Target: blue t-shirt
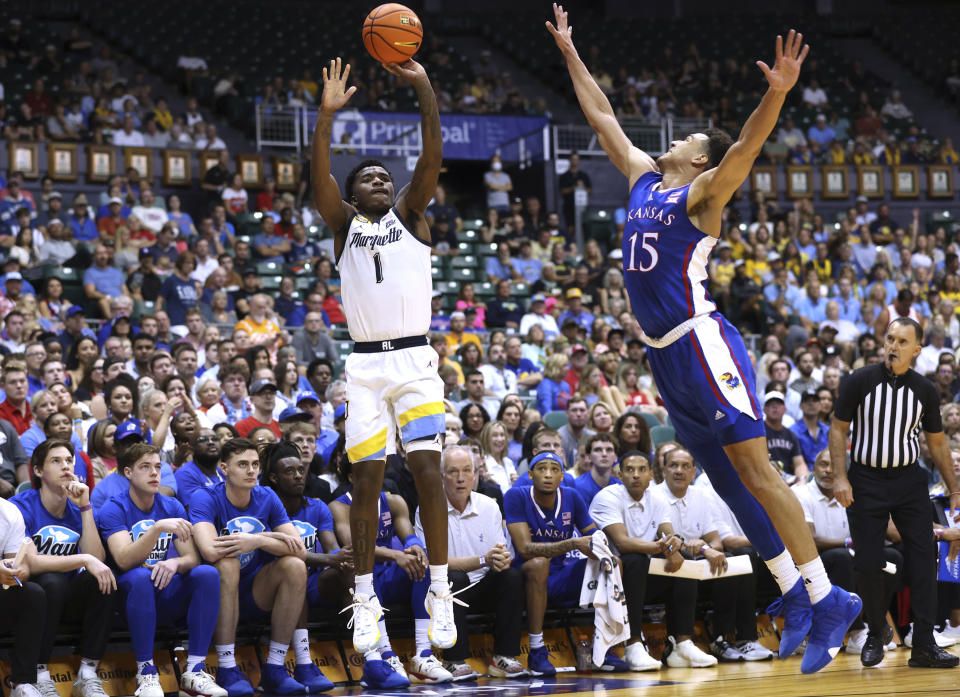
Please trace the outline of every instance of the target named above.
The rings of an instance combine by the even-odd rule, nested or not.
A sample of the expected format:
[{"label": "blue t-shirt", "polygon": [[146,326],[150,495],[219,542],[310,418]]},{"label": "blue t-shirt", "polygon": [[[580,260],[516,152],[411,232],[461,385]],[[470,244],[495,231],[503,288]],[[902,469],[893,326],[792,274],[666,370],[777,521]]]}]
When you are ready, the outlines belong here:
[{"label": "blue t-shirt", "polygon": [[212,475],[208,475],[202,471],[196,463],[191,460],[182,465],[175,473],[177,498],[182,505],[187,506],[191,500],[195,491],[199,488],[213,486],[225,480],[218,467]]},{"label": "blue t-shirt", "polygon": [[[129,532],[134,543],[143,535],[159,520],[170,518],[179,518],[186,519],[186,512],[180,502],[173,498],[156,494],[152,508],[148,511],[142,511],[132,500],[129,495],[113,497],[101,510],[98,522],[100,533],[104,541],[117,532]],[[140,566],[149,567],[170,557],[178,556],[173,543],[176,536],[171,533],[165,532],[159,536],[147,558]]]},{"label": "blue t-shirt", "polygon": [[[191,523],[206,522],[211,523],[220,536],[244,532],[253,534],[270,531],[290,521],[280,499],[272,489],[261,486],[254,487],[250,493],[250,501],[246,508],[242,509],[236,507],[228,500],[225,481],[212,487],[198,488],[190,501],[189,514]],[[273,557],[259,549],[252,552],[239,555],[238,559],[241,567],[241,575],[245,577],[253,574]]]},{"label": "blue t-shirt", "polygon": [[317,257],[321,255],[319,246],[316,242],[306,241],[301,245],[291,239],[291,250],[284,255],[288,264],[292,264],[302,260],[306,260]]},{"label": "blue t-shirt", "polygon": [[530,360],[526,358],[521,358],[517,365],[513,366],[508,361],[505,365],[505,369],[510,371],[515,374],[518,379],[522,379],[530,374],[539,372],[537,366]]},{"label": "blue t-shirt", "polygon": [[110,266],[103,269],[92,266],[85,271],[83,281],[84,285],[93,284],[96,290],[111,297],[118,297],[123,294],[122,290],[124,285],[125,279],[124,275],[118,268]]},{"label": "blue t-shirt", "polygon": [[[392,516],[385,493],[381,492],[378,501],[378,530],[376,540],[376,545],[381,547],[392,548],[392,544],[395,533]],[[335,499],[341,503],[350,506],[352,502],[352,493],[348,492]],[[389,562],[376,562],[375,566]]]},{"label": "blue t-shirt", "polygon": [[[582,498],[585,505],[589,508],[593,499],[602,489],[595,481],[592,477],[590,472],[586,472],[575,478],[575,488]],[[622,484],[621,480],[611,476],[609,485]]]},{"label": "blue t-shirt", "polygon": [[[306,315],[308,311],[305,305],[299,304],[291,311],[290,315],[285,318],[287,320],[285,326],[292,327],[299,327],[303,325]],[[320,312],[322,319],[326,327],[330,328],[332,324],[326,311],[321,309]]]},{"label": "blue t-shirt", "polygon": [[78,554],[80,540],[82,532],[82,515],[78,507],[67,500],[63,518],[56,518],[45,509],[42,503],[39,490],[30,489],[12,498],[11,502],[19,508],[24,519],[26,533],[31,537],[39,553],[43,555],[66,556]]},{"label": "blue t-shirt", "polygon": [[[90,498],[95,511],[99,511],[112,497],[126,495],[129,490],[129,480],[118,471],[114,471],[95,485]],[[172,467],[167,463],[162,463],[161,470],[161,485],[172,489],[176,494],[177,488],[177,481]]]},{"label": "blue t-shirt", "polygon": [[308,552],[323,553],[319,538],[319,533],[323,531],[333,532],[333,518],[328,506],[318,499],[305,497],[299,511],[292,516],[291,521],[299,533]]},{"label": "blue t-shirt", "polygon": [[[532,486],[527,488],[511,488],[504,494],[504,513],[507,524],[523,522],[527,524],[530,531],[532,542],[556,542],[572,538],[575,531],[583,531],[593,525],[586,506],[576,490],[562,486],[556,491],[556,502],[553,510],[544,511],[534,499],[534,490]],[[564,565],[564,555],[550,559],[551,572]],[[512,566],[520,568],[526,560],[516,554]]]},{"label": "blue t-shirt", "polygon": [[172,325],[185,325],[185,314],[188,309],[197,307],[199,299],[194,279],[184,281],[173,273],[165,279],[159,294],[166,300],[164,308],[169,316]]},{"label": "blue t-shirt", "polygon": [[192,234],[191,227],[193,224],[193,220],[189,213],[183,212],[177,214],[169,213],[168,211],[168,217],[171,222],[177,225],[180,231],[180,236],[183,240],[189,238]]},{"label": "blue t-shirt", "polygon": [[[511,486],[513,488],[527,488],[533,485],[529,470],[527,470],[515,480]],[[576,488],[576,478],[568,472],[564,472],[562,487]]]},{"label": "blue t-shirt", "polygon": [[286,238],[276,235],[267,235],[263,233],[259,233],[253,239],[251,245],[256,255],[264,262],[275,262],[281,264],[285,262],[284,256],[282,255],[261,257],[258,250],[261,245],[265,245],[269,247],[274,247],[287,240]]},{"label": "blue t-shirt", "polygon": [[[47,439],[47,437],[35,422],[31,427],[20,436],[20,441],[27,456],[31,456],[38,445]],[[75,471],[81,482],[86,483],[86,465],[82,458],[78,456],[75,459]],[[73,431],[70,440],[76,451],[85,451],[85,446]]]},{"label": "blue t-shirt", "polygon": [[84,218],[82,222],[71,214],[68,219],[69,224],[73,231],[74,237],[77,241],[85,242],[97,240],[99,236],[98,230],[95,222],[89,217]]}]

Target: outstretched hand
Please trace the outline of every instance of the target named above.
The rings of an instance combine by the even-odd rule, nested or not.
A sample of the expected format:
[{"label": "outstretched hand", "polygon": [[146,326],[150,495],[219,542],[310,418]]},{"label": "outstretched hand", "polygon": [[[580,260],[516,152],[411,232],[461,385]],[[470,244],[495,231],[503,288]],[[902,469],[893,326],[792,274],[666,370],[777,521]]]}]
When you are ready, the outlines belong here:
[{"label": "outstretched hand", "polygon": [[356,86],[346,88],[347,78],[350,72],[350,67],[348,63],[344,69],[340,57],[330,61],[330,65],[322,70],[323,88],[320,111],[331,114],[343,107],[357,90]]},{"label": "outstretched hand", "polygon": [[544,23],[549,32],[550,32],[560,49],[564,54],[575,51],[574,45],[572,39],[572,26],[568,26],[568,15],[561,5],[554,3],[553,6],[556,23],[556,27],[548,21]]},{"label": "outstretched hand", "polygon": [[782,35],[778,35],[776,41],[775,63],[772,69],[763,61],[757,61],[757,65],[763,72],[771,88],[778,91],[788,92],[797,82],[801,66],[809,51],[809,46],[802,43],[803,35],[792,29],[788,33],[785,47]]},{"label": "outstretched hand", "polygon": [[423,66],[412,59],[409,59],[402,63],[382,63],[383,67],[389,72],[411,85],[415,85],[419,82],[426,82],[429,86],[429,79]]}]

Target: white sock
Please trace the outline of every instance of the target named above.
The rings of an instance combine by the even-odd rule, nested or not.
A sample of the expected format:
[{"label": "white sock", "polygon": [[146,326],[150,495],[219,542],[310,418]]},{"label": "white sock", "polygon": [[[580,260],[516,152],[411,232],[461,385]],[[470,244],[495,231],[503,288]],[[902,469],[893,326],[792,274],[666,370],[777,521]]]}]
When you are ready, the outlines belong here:
[{"label": "white sock", "polygon": [[367,574],[359,575],[355,576],[355,594],[367,596],[368,598],[374,595],[375,593],[373,585],[373,576],[372,572]]},{"label": "white sock", "polygon": [[544,647],[543,633],[542,632],[538,634],[529,633],[529,641],[531,650]]},{"label": "white sock", "polygon": [[[142,673],[144,666],[154,666],[153,660],[151,659],[147,661],[137,661],[137,672],[138,674]],[[82,670],[82,664],[81,667]]]},{"label": "white sock", "polygon": [[304,628],[294,630],[292,642],[295,655],[295,660],[297,665],[303,665],[312,663],[309,642],[308,630]]},{"label": "white sock", "polygon": [[770,572],[780,588],[782,594],[785,594],[792,589],[800,577],[800,573],[788,551],[784,550],[781,554],[765,562]]},{"label": "white sock", "polygon": [[270,643],[267,658],[267,664],[278,665],[283,665],[285,659],[290,645],[283,643],[271,640]]},{"label": "white sock", "polygon": [[822,562],[821,558],[818,556],[809,562],[798,566],[799,570],[805,581],[806,588],[813,605],[827,596],[830,592],[832,587]]},{"label": "white sock", "polygon": [[377,648],[380,653],[391,652],[392,650],[384,619],[380,619],[378,622],[378,627],[380,631],[380,637]]},{"label": "white sock", "polygon": [[415,649],[417,654],[425,650],[431,650],[431,643],[428,635],[429,619],[423,619],[417,618],[415,621]]},{"label": "white sock", "polygon": [[47,664],[37,664],[37,680],[38,682],[51,680],[50,672],[49,672]]},{"label": "white sock", "polygon": [[430,580],[430,589],[436,593],[449,592],[448,573],[448,564],[441,565],[429,565]]},{"label": "white sock", "polygon": [[214,645],[218,656],[218,668],[236,668],[236,663],[235,648],[234,644],[229,644],[225,645]]},{"label": "white sock", "polygon": [[372,650],[365,653],[364,656],[365,661],[376,661],[383,660],[379,651],[377,650]]},{"label": "white sock", "polygon": [[188,655],[186,667],[186,672],[195,672],[198,665],[204,663],[206,657],[202,655]]},{"label": "white sock", "polygon": [[88,679],[97,678],[97,668],[99,663],[99,659],[82,658],[78,672],[78,679]]}]

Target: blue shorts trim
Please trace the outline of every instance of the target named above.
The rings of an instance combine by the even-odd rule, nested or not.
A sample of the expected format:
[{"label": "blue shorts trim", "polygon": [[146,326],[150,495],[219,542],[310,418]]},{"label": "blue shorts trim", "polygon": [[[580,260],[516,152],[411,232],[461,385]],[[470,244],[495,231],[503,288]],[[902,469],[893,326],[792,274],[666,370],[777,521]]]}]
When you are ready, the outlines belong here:
[{"label": "blue shorts trim", "polygon": [[391,562],[386,562],[374,566],[374,588],[381,605],[409,605],[410,601],[413,582],[407,574],[398,564]]},{"label": "blue shorts trim", "polygon": [[547,584],[547,592],[548,604],[552,606],[569,607],[578,605],[587,561],[586,557],[579,559],[564,559],[562,566],[550,569]]}]

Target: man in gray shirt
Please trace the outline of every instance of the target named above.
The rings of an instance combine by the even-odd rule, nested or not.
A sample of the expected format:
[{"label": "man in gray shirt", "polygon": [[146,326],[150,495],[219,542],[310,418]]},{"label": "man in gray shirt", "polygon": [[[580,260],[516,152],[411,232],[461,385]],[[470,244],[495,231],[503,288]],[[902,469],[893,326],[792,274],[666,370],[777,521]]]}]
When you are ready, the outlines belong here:
[{"label": "man in gray shirt", "polygon": [[592,436],[595,432],[586,427],[588,412],[586,400],[576,397],[569,399],[566,411],[568,422],[557,431],[561,436],[562,449],[567,468],[573,467],[576,461],[578,445],[581,438]]},{"label": "man in gray shirt", "polygon": [[66,228],[60,219],[55,218],[48,221],[47,226],[47,240],[42,244],[39,255],[40,263],[51,263],[57,266],[63,265],[67,261],[76,255],[75,244],[72,240],[72,232],[70,228]]},{"label": "man in gray shirt", "polygon": [[304,325],[293,338],[292,345],[296,349],[298,362],[303,365],[309,365],[314,359],[324,358],[336,363],[337,359],[336,346],[326,330],[320,312],[308,312],[304,319]]},{"label": "man in gray shirt", "polygon": [[[15,428],[7,420],[0,420],[0,497],[5,498],[12,496],[19,481],[29,481],[28,458]],[[21,470],[18,478],[18,470]]]}]

